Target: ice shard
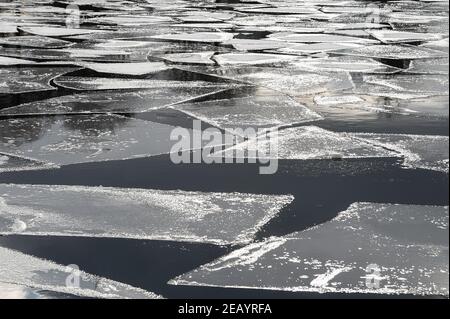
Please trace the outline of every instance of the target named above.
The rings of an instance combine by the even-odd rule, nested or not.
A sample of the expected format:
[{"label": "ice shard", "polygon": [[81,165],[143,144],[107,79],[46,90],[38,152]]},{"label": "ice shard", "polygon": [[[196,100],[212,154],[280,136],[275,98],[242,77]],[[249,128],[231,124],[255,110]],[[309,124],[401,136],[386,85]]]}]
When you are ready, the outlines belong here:
[{"label": "ice shard", "polygon": [[230,254],[170,281],[171,285],[181,285],[278,290],[296,292],[383,294],[401,294],[427,296],[448,296],[449,283],[448,254],[449,241],[448,236],[448,207],[368,203],[354,203],[349,208],[327,223],[283,237],[273,237],[264,241],[249,245]]},{"label": "ice shard", "polygon": [[270,90],[258,89],[255,95],[248,96],[213,100],[203,102],[189,103],[174,105],[173,108],[220,128],[225,129],[246,128],[250,127],[255,128],[267,128],[277,126],[281,126],[320,120],[321,116],[289,97]]},{"label": "ice shard", "polygon": [[106,30],[105,31],[101,30],[90,29],[72,28],[55,27],[45,26],[34,26],[32,27],[17,27],[21,32],[39,36],[48,37],[64,37],[78,35],[95,34],[93,33],[110,32]]},{"label": "ice shard", "polygon": [[[19,287],[26,291],[48,291],[87,298],[116,299],[157,299],[161,297],[153,293],[118,282],[86,273],[76,268],[75,265],[65,266],[6,248],[0,247],[0,288],[4,285],[12,285],[17,293]],[[16,298],[20,296],[16,294],[9,297]],[[3,293],[3,288],[0,294],[0,299]]]},{"label": "ice shard", "polygon": [[352,136],[396,152],[402,155],[405,159],[404,164],[407,168],[418,169],[425,169],[439,171],[448,173],[449,169],[449,140],[448,136],[409,135],[403,134],[380,134],[360,133],[350,134]]},{"label": "ice shard", "polygon": [[421,42],[437,40],[441,40],[444,36],[440,34],[423,33],[403,31],[391,30],[368,30],[367,32],[374,37],[384,43],[406,43]]},{"label": "ice shard", "polygon": [[442,58],[440,59],[427,59],[415,60],[410,63],[410,67],[408,68],[407,72],[413,74],[441,74],[448,75],[449,71],[449,58]]},{"label": "ice shard", "polygon": [[161,56],[161,58],[169,62],[175,63],[192,64],[207,64],[205,65],[211,64],[209,65],[215,64],[212,58],[215,53],[214,51],[208,51],[204,52],[200,52],[180,53],[176,53],[168,54]]},{"label": "ice shard", "polygon": [[4,67],[5,66],[26,66],[34,64],[36,64],[36,62],[29,60],[20,59],[16,58],[4,57],[0,56],[0,66]]},{"label": "ice shard", "polygon": [[226,42],[234,37],[233,33],[220,32],[197,32],[195,33],[187,33],[173,34],[157,35],[150,37],[153,39],[165,40],[170,41],[195,42],[216,43]]},{"label": "ice shard", "polygon": [[170,140],[170,134],[174,128],[173,126],[119,116],[106,114],[102,115],[80,115],[69,117],[50,118],[44,117],[39,118],[29,117],[0,120],[0,153],[4,153],[59,165],[65,165],[79,163],[126,159],[159,155],[169,153],[173,144]]},{"label": "ice shard", "polygon": [[345,43],[368,44],[375,44],[379,43],[378,41],[369,39],[356,37],[336,35],[326,34],[319,34],[303,33],[305,34],[297,33],[282,33],[278,34],[273,34],[269,36],[270,39],[278,41],[284,41],[298,43]]},{"label": "ice shard", "polygon": [[284,160],[306,160],[329,159],[364,158],[377,158],[400,157],[395,152],[386,150],[379,146],[374,145],[364,140],[355,138],[341,133],[336,133],[314,126],[302,126],[300,127],[288,128],[278,131],[269,132],[264,139],[257,137],[231,147],[227,148],[223,151],[214,153],[213,156],[223,156],[231,158],[242,156],[251,158],[257,155],[261,158],[276,158]]},{"label": "ice shard", "polygon": [[151,75],[163,71],[169,70],[171,68],[160,62],[147,62],[125,63],[89,63],[83,62],[78,64],[79,65],[99,73],[136,76]]},{"label": "ice shard", "polygon": [[196,242],[225,245],[250,243],[257,231],[280,212],[284,207],[293,201],[293,195],[259,195],[235,193],[212,193],[156,190],[105,188],[66,186],[8,185],[0,184],[0,234],[97,237],[125,238]]}]

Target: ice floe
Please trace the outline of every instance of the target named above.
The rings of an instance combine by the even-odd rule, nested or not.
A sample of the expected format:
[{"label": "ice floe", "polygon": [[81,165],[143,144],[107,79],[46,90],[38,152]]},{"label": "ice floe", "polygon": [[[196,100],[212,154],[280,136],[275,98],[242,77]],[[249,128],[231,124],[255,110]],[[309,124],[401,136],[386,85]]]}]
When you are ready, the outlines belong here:
[{"label": "ice floe", "polygon": [[197,52],[183,53],[179,53],[167,54],[160,57],[165,60],[173,63],[194,64],[215,64],[212,58],[215,53],[214,51],[207,51],[203,52]]},{"label": "ice floe", "polygon": [[[41,291],[47,291],[89,298],[126,299],[156,299],[161,297],[153,293],[105,278],[89,274],[74,267],[65,266],[6,248],[0,247],[0,283],[2,286],[6,284],[15,286],[17,292],[18,287]],[[16,298],[21,296],[18,294],[10,296]]]},{"label": "ice floe", "polygon": [[404,165],[409,168],[419,168],[439,171],[448,173],[449,169],[449,138],[446,136],[409,135],[403,134],[381,134],[359,133],[350,134],[350,136],[358,138],[397,152],[405,157]]},{"label": "ice floe", "polygon": [[285,63],[299,58],[296,56],[284,55],[276,54],[254,53],[229,53],[227,54],[221,54],[214,57],[219,65],[234,65],[238,64],[249,65],[259,65],[263,64],[267,65],[274,64]]},{"label": "ice floe", "polygon": [[373,45],[367,46],[354,48],[350,48],[334,52],[337,54],[340,54],[354,56],[367,57],[383,59],[392,59],[396,60],[409,59],[417,59],[438,58],[447,56],[448,55],[440,51],[425,48],[416,46],[406,45]]},{"label": "ice floe", "polygon": [[415,60],[411,62],[410,66],[407,71],[408,73],[417,74],[449,74],[449,58],[442,58],[440,59],[427,59]]},{"label": "ice floe", "polygon": [[49,68],[29,67],[27,68],[12,68],[0,69],[0,94],[15,94],[44,91],[52,91],[57,89],[50,84],[50,81],[62,74],[76,70],[76,68]]},{"label": "ice floe", "polygon": [[129,92],[117,91],[106,91],[79,93],[52,98],[46,100],[24,103],[18,106],[0,110],[0,115],[43,115],[66,114],[103,113],[135,113],[159,109],[170,105],[187,101],[199,97],[222,91],[230,88],[230,85],[205,85],[207,86],[196,85],[192,86],[188,81],[183,85],[177,82],[178,86],[173,86],[171,81],[167,81],[166,86],[162,85],[147,89]]},{"label": "ice floe", "polygon": [[[281,209],[293,201],[293,195],[259,195],[235,193],[213,193],[155,190],[106,188],[71,186],[6,185],[0,183],[0,234],[69,236],[126,238],[179,241],[210,243],[222,245],[235,244],[245,244],[251,242],[256,232],[279,213]],[[19,222],[24,226],[16,230],[15,225]]]},{"label": "ice floe", "polygon": [[115,115],[82,115],[69,117],[55,118],[35,118],[31,117],[12,119],[0,120],[0,153],[5,153],[60,165],[111,160],[118,160],[130,158],[144,157],[169,153],[171,149],[170,135],[174,127],[167,125],[133,119]]},{"label": "ice floe", "polygon": [[428,41],[439,40],[443,38],[443,35],[439,34],[422,33],[414,32],[403,31],[391,30],[368,30],[367,32],[374,37],[384,43],[394,43],[423,42]]},{"label": "ice floe", "polygon": [[0,56],[0,66],[27,66],[32,64],[36,64],[36,62],[30,60],[26,60],[22,59],[14,58]]},{"label": "ice floe", "polygon": [[157,35],[150,37],[153,39],[165,40],[170,41],[177,41],[194,42],[217,43],[225,42],[233,38],[235,34],[223,32],[197,32],[195,33],[189,33],[171,34]]},{"label": "ice floe", "polygon": [[4,172],[21,171],[44,169],[58,168],[57,166],[21,157],[13,156],[8,154],[4,154],[0,153],[0,173]]},{"label": "ice floe", "polygon": [[83,35],[104,32],[109,32],[107,31],[98,30],[92,29],[85,29],[77,28],[79,29],[71,28],[56,27],[42,26],[37,26],[33,27],[18,27],[18,30],[22,32],[34,35],[48,37],[64,37],[78,35]]},{"label": "ice floe", "polygon": [[268,132],[266,138],[262,140],[257,137],[215,153],[215,156],[223,156],[231,158],[242,156],[253,158],[257,153],[259,157],[266,158],[276,158],[284,160],[307,160],[330,159],[365,158],[400,157],[395,152],[386,150],[369,142],[339,133],[335,133],[315,126],[303,126],[299,127],[288,128],[278,131]]},{"label": "ice floe", "polygon": [[332,58],[312,59],[305,59],[293,62],[293,65],[298,68],[310,71],[337,72],[371,73],[388,74],[396,73],[401,71],[401,69],[395,68],[368,58],[348,57],[336,57]]},{"label": "ice floe", "polygon": [[327,34],[295,33],[281,33],[279,34],[273,34],[268,37],[273,40],[280,41],[306,43],[346,43],[369,44],[376,44],[380,42],[374,40],[356,37],[336,35]]},{"label": "ice floe", "polygon": [[355,203],[331,221],[315,227],[283,237],[273,237],[261,242],[254,243],[170,281],[171,285],[180,285],[279,290],[295,292],[386,294],[438,295],[448,296],[449,283],[448,254],[448,207],[368,203]]},{"label": "ice floe", "polygon": [[73,45],[71,42],[47,37],[37,36],[13,36],[15,37],[0,38],[0,45],[7,46],[16,46],[34,48],[39,48],[56,49],[65,48]]},{"label": "ice floe", "polygon": [[135,76],[150,75],[159,72],[171,69],[163,63],[157,62],[147,62],[125,63],[89,63],[83,62],[77,64],[94,71],[101,73],[121,75],[128,75]]},{"label": "ice floe", "polygon": [[258,89],[257,95],[252,95],[244,97],[229,98],[193,103],[179,104],[172,107],[215,126],[224,129],[246,128],[250,127],[255,128],[265,128],[277,126],[282,126],[319,120],[323,118],[321,116],[289,97],[278,94],[273,91]]},{"label": "ice floe", "polygon": [[277,51],[290,54],[310,54],[324,52],[328,52],[341,51],[339,50],[358,48],[362,46],[361,44],[349,43],[314,43],[306,44],[298,43],[300,44],[290,45],[288,47],[282,48]]},{"label": "ice floe", "polygon": [[253,51],[268,50],[281,48],[286,46],[286,43],[281,41],[274,41],[263,39],[259,40],[251,39],[233,39],[223,43],[225,45],[229,45],[233,46],[236,50],[243,51]]}]

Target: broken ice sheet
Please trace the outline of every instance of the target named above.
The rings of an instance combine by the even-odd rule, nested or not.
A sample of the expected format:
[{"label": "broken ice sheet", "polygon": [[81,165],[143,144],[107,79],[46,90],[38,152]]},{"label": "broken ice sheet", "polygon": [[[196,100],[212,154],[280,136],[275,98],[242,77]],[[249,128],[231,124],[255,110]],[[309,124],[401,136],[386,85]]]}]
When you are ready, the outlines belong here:
[{"label": "broken ice sheet", "polygon": [[0,115],[35,115],[39,114],[44,115],[82,113],[135,113],[159,109],[167,106],[228,89],[229,85],[218,86],[210,85],[192,85],[193,82],[177,83],[176,87],[172,81],[167,81],[166,85],[131,92],[115,91],[104,91],[80,93],[62,96],[40,101],[36,101],[22,104],[18,106],[0,110]]},{"label": "broken ice sheet", "polygon": [[211,59],[215,53],[214,51],[207,51],[205,52],[199,52],[183,53],[179,53],[167,54],[160,57],[161,58],[169,62],[175,63],[192,64],[215,64],[213,60]]},{"label": "broken ice sheet", "polygon": [[281,48],[287,46],[286,42],[278,41],[273,41],[265,39],[232,39],[222,44],[229,45],[233,46],[236,50],[243,51],[253,51],[268,50]]},{"label": "broken ice sheet", "polygon": [[78,35],[92,34],[96,33],[107,32],[109,31],[96,30],[92,29],[70,28],[57,27],[43,26],[37,27],[17,27],[21,32],[39,36],[50,37],[64,37]]},{"label": "broken ice sheet", "polygon": [[402,70],[379,62],[372,59],[355,57],[333,57],[335,58],[307,59],[299,60],[292,63],[296,68],[312,71],[321,71],[326,72],[328,71],[335,72],[369,73],[390,74],[399,72]]},{"label": "broken ice sheet", "polygon": [[260,8],[256,7],[242,8],[237,9],[237,11],[245,13],[254,13],[259,14],[257,13],[270,14],[290,14],[288,15],[295,14],[302,15],[319,14],[320,12],[317,8],[310,6],[278,6],[280,7]]},{"label": "broken ice sheet", "polygon": [[355,203],[331,221],[312,228],[283,237],[273,237],[261,242],[249,245],[230,254],[170,281],[169,284],[177,285],[204,286],[277,290],[296,292],[386,294],[441,295],[448,296],[449,280],[448,257],[448,207],[368,203]]},{"label": "broken ice sheet", "polygon": [[196,32],[194,33],[190,33],[168,34],[151,36],[152,40],[153,39],[172,41],[196,42],[215,43],[219,43],[227,41],[233,38],[235,34],[223,32]]},{"label": "broken ice sheet", "polygon": [[19,171],[33,170],[44,169],[56,168],[57,166],[24,158],[0,153],[0,173],[4,172]]},{"label": "broken ice sheet", "polygon": [[303,43],[346,43],[369,44],[374,44],[379,43],[378,41],[369,39],[354,37],[337,35],[325,34],[319,34],[303,33],[305,34],[297,33],[277,33],[269,36],[270,39],[278,41],[296,42]]},{"label": "broken ice sheet", "polygon": [[99,73],[113,74],[120,75],[128,75],[135,76],[148,75],[167,70],[171,69],[163,63],[157,62],[147,62],[125,63],[96,63],[80,62],[79,65]]},{"label": "broken ice sheet", "polygon": [[224,129],[249,128],[265,128],[277,126],[281,126],[319,120],[323,118],[321,116],[289,97],[270,90],[259,88],[254,93],[247,96],[205,101],[207,102],[188,103],[175,105],[173,108],[220,128]]},{"label": "broken ice sheet", "polygon": [[278,49],[279,52],[291,54],[308,54],[324,52],[329,52],[342,50],[347,49],[358,48],[362,46],[361,44],[349,43],[315,43],[307,44],[297,43],[299,44],[290,45],[284,48]]},{"label": "broken ice sheet", "polygon": [[54,118],[36,118],[30,117],[4,120],[0,120],[0,152],[51,163],[58,165],[66,165],[79,163],[117,160],[158,155],[169,153],[173,144],[170,140],[170,135],[174,127],[167,125],[152,122],[133,119],[115,115],[97,115],[83,116],[77,116]]},{"label": "broken ice sheet", "polygon": [[259,195],[236,193],[213,193],[136,189],[105,188],[74,186],[0,185],[0,234],[7,234],[65,236],[104,237],[199,242],[223,245],[234,244],[245,244],[251,242],[256,232],[279,213],[281,209],[293,201],[293,195]]},{"label": "broken ice sheet", "polygon": [[288,128],[278,131],[273,131],[268,134],[265,139],[261,140],[254,138],[219,152],[214,153],[213,156],[222,156],[234,158],[236,153],[240,156],[239,153],[250,158],[255,154],[263,158],[277,158],[283,160],[299,160],[357,158],[375,158],[400,157],[394,152],[385,150],[381,147],[373,145],[366,141],[351,137],[340,133],[336,133],[314,126],[304,126],[300,127]]},{"label": "broken ice sheet", "polygon": [[47,37],[37,36],[13,36],[15,37],[0,38],[0,45],[7,46],[16,46],[34,48],[38,48],[57,49],[64,48],[68,47],[72,45],[72,43],[67,41]]},{"label": "broken ice sheet", "polygon": [[141,79],[108,78],[94,77],[70,76],[60,76],[54,80],[55,84],[62,87],[78,91],[99,90],[127,90],[150,89],[166,88],[170,87],[175,88],[190,86],[194,90],[200,87],[205,88],[207,87],[220,89],[231,86],[220,83],[201,81],[175,81],[163,80]]},{"label": "broken ice sheet", "polygon": [[0,94],[16,94],[32,92],[57,90],[56,88],[50,85],[50,81],[60,75],[76,70],[76,68],[43,68],[35,67],[33,68],[29,67],[27,68],[0,69]]},{"label": "broken ice sheet", "polygon": [[[152,299],[161,298],[156,294],[115,281],[93,275],[49,261],[31,256],[11,249],[0,247],[0,284],[6,284],[33,289],[40,291],[48,291],[87,298],[130,299]],[[80,281],[79,287],[68,286],[67,283],[71,275],[79,275]],[[4,202],[0,202],[1,208]]]},{"label": "broken ice sheet", "polygon": [[23,66],[32,64],[36,64],[36,62],[29,60],[20,59],[7,57],[0,56],[0,66]]},{"label": "broken ice sheet", "polygon": [[442,75],[422,75],[397,74],[393,75],[363,75],[363,82],[383,87],[401,93],[406,93],[436,95],[449,95],[448,84],[448,76]]},{"label": "broken ice sheet", "polygon": [[299,58],[295,56],[276,54],[254,53],[229,53],[227,54],[221,54],[214,57],[214,58],[219,65],[240,65],[238,64],[247,65],[259,65],[266,64],[264,65],[272,64],[276,64],[285,63]]},{"label": "broken ice sheet", "polygon": [[383,45],[375,45],[353,48],[346,49],[335,52],[336,54],[340,54],[354,56],[367,57],[383,59],[393,59],[397,60],[408,59],[417,59],[438,58],[448,56],[445,53],[431,49],[416,46],[404,45]]},{"label": "broken ice sheet", "polygon": [[408,73],[417,74],[449,74],[449,58],[442,58],[440,59],[424,59],[411,61],[410,66],[407,71]]},{"label": "broken ice sheet", "polygon": [[440,34],[422,33],[404,31],[390,30],[367,30],[368,33],[377,39],[384,43],[400,43],[423,42],[428,41],[439,40],[443,38],[443,35]]},{"label": "broken ice sheet", "polygon": [[449,53],[449,38],[447,38],[445,39],[434,41],[426,42],[420,45],[420,47],[430,48],[432,49],[441,51]]},{"label": "broken ice sheet", "polygon": [[410,135],[402,134],[382,134],[361,133],[357,133],[348,135],[394,151],[405,157],[404,165],[409,168],[417,169],[418,168],[439,171],[448,173],[449,169],[449,138],[446,136]]}]

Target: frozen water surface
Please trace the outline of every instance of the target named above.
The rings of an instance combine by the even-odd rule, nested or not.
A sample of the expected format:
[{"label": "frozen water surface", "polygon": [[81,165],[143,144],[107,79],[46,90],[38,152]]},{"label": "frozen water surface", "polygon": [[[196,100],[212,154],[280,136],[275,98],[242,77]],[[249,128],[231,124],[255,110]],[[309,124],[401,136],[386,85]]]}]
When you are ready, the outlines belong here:
[{"label": "frozen water surface", "polygon": [[349,158],[369,158],[398,157],[399,155],[394,152],[386,150],[379,146],[373,145],[364,140],[351,137],[341,133],[336,133],[314,126],[304,126],[300,127],[287,128],[277,132],[268,132],[268,138],[260,140],[254,138],[226,149],[220,152],[214,154],[233,158],[237,154],[245,154],[251,158],[256,151],[262,157],[276,158],[286,160],[338,159]]},{"label": "frozen water surface", "polygon": [[358,133],[350,135],[358,138],[397,152],[405,157],[404,165],[409,168],[417,168],[435,170],[449,173],[449,140],[448,136],[435,136],[415,135],[393,134],[381,134]]},{"label": "frozen water surface", "polygon": [[16,58],[4,57],[0,56],[0,66],[22,66],[29,65],[37,63],[36,62],[28,60],[20,59]]},{"label": "frozen water surface", "polygon": [[74,45],[70,42],[66,41],[47,37],[37,36],[13,36],[15,37],[0,38],[0,45],[9,46],[15,46],[35,48],[41,48],[56,49],[65,48]]},{"label": "frozen water surface", "polygon": [[[93,275],[49,261],[38,258],[5,248],[0,247],[0,288],[2,291],[0,299],[5,290],[3,290],[4,285],[14,286],[16,293],[18,287],[22,287],[22,292],[31,290],[48,291],[90,298],[107,298],[120,299],[125,298],[152,299],[161,298],[153,293],[121,283]],[[70,275],[79,275],[80,281],[80,287],[75,287],[66,284],[70,279]],[[20,298],[19,294],[8,297]]]},{"label": "frozen water surface", "polygon": [[64,37],[78,35],[92,34],[93,33],[108,32],[104,31],[92,29],[76,29],[72,28],[54,27],[43,26],[41,27],[17,27],[22,32],[34,35],[48,37]]},{"label": "frozen water surface", "polygon": [[86,68],[97,72],[102,73],[121,75],[129,75],[134,76],[149,75],[171,69],[163,63],[153,62],[138,62],[136,63],[82,63],[79,64]]},{"label": "frozen water surface", "polygon": [[289,195],[258,195],[234,193],[212,193],[131,189],[55,186],[9,185],[0,184],[0,233],[5,234],[75,236],[147,239],[211,243],[221,245],[249,243],[260,228],[279,213],[281,209],[293,201],[293,197]]},{"label": "frozen water surface", "polygon": [[111,112],[118,113],[135,113],[159,109],[170,105],[187,101],[199,97],[229,89],[229,85],[217,85],[193,86],[189,82],[175,86],[168,80],[167,85],[163,85],[148,89],[129,92],[117,91],[104,91],[80,93],[53,98],[45,100],[21,104],[21,105],[0,110],[0,115],[47,115],[58,114],[107,113]]},{"label": "frozen water surface", "polygon": [[177,109],[203,121],[223,129],[232,128],[245,128],[249,127],[258,128],[280,126],[306,122],[320,120],[321,116],[302,105],[291,98],[269,90],[258,89],[257,96],[252,95],[244,97],[231,98],[176,105],[172,107]]},{"label": "frozen water surface", "polygon": [[355,56],[368,57],[384,59],[393,59],[397,60],[406,59],[415,59],[438,58],[447,56],[443,52],[425,48],[416,46],[402,45],[374,45],[368,46],[346,49],[336,52],[336,54],[339,54]]},{"label": "frozen water surface", "polygon": [[12,156],[8,154],[4,154],[0,153],[0,173],[5,172],[20,171],[55,168],[57,166],[49,164],[16,156]]},{"label": "frozen water surface", "polygon": [[247,65],[270,64],[277,64],[292,61],[298,58],[297,56],[281,55],[274,54],[254,53],[231,53],[227,54],[223,54],[215,56],[214,58],[219,65],[233,65],[240,64]]},{"label": "frozen water surface", "polygon": [[156,39],[172,41],[198,42],[213,43],[219,43],[227,41],[233,38],[235,36],[231,33],[221,32],[197,32],[195,33],[191,33],[169,34],[152,36],[151,38]]},{"label": "frozen water surface", "polygon": [[114,115],[88,115],[58,118],[35,118],[31,117],[5,120],[0,120],[0,152],[47,162],[59,165],[65,165],[77,163],[124,159],[129,158],[144,157],[169,153],[171,148],[170,135],[174,127],[167,125],[127,118]]},{"label": "frozen water surface", "polygon": [[389,66],[371,59],[351,57],[335,57],[333,58],[311,59],[307,59],[293,62],[293,65],[300,69],[304,69],[310,71],[315,71],[324,72],[328,71],[333,72],[346,72],[390,74],[400,72],[401,70],[397,68]]},{"label": "frozen water surface", "polygon": [[449,280],[448,257],[448,207],[368,203],[355,203],[331,221],[315,227],[283,237],[273,237],[261,242],[254,243],[170,281],[171,285],[183,285],[280,290],[296,292],[325,292],[393,294],[434,295],[448,296]]},{"label": "frozen water surface", "polygon": [[317,34],[303,33],[305,34],[297,33],[282,33],[280,34],[272,34],[270,37],[271,39],[281,41],[305,43],[348,43],[371,44],[375,44],[379,41],[374,40],[356,37],[335,35],[327,34]]},{"label": "frozen water surface", "polygon": [[408,73],[419,74],[444,74],[448,75],[449,71],[449,58],[443,58],[441,59],[432,59],[418,60],[412,61],[408,70],[407,69]]},{"label": "frozen water surface", "polygon": [[179,53],[169,54],[161,56],[161,58],[169,62],[175,63],[196,64],[215,64],[212,58],[215,53],[214,51],[208,51],[204,52],[181,53]]},{"label": "frozen water surface", "polygon": [[370,34],[377,39],[384,43],[408,43],[415,42],[428,41],[439,40],[443,38],[443,35],[438,34],[422,33],[402,31],[390,30],[368,30],[369,34]]}]

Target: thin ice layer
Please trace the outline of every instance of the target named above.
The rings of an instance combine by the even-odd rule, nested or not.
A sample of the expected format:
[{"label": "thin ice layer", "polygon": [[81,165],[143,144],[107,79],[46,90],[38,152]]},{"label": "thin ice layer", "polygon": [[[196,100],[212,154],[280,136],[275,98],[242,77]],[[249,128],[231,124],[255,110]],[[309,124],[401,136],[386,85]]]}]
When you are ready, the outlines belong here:
[{"label": "thin ice layer", "polygon": [[391,45],[381,44],[379,45],[374,45],[354,48],[350,48],[342,50],[335,52],[336,54],[340,54],[344,55],[366,57],[384,59],[393,59],[397,60],[408,59],[420,59],[435,58],[444,57],[448,55],[443,52],[423,47],[406,45]]},{"label": "thin ice layer", "polygon": [[21,115],[25,114],[30,115],[70,114],[91,113],[135,113],[159,109],[167,106],[228,89],[230,85],[210,85],[202,86],[190,85],[195,82],[184,82],[185,86],[172,86],[172,81],[167,81],[167,85],[148,89],[130,92],[109,91],[89,92],[62,96],[40,101],[36,101],[22,104],[18,106],[0,110],[0,115]]},{"label": "thin ice layer", "polygon": [[367,30],[368,33],[377,39],[384,43],[409,43],[414,42],[439,40],[443,38],[443,35],[439,34],[426,33],[412,32],[407,31],[387,30]]},{"label": "thin ice layer", "polygon": [[169,153],[173,144],[170,140],[170,135],[174,127],[147,121],[138,120],[114,115],[94,115],[86,116],[78,116],[54,118],[43,117],[37,118],[30,117],[2,120],[0,122],[0,152],[60,165],[144,157]]},{"label": "thin ice layer", "polygon": [[168,34],[151,36],[152,39],[171,41],[196,42],[213,43],[221,43],[230,40],[235,36],[231,33],[221,32],[193,32],[195,33],[190,33]]},{"label": "thin ice layer", "polygon": [[254,95],[243,97],[215,100],[193,103],[175,105],[174,108],[215,126],[223,129],[232,128],[245,128],[249,127],[258,128],[264,128],[320,120],[321,116],[289,97],[269,91],[259,89]]},{"label": "thin ice layer", "polygon": [[0,184],[0,234],[100,237],[125,238],[180,241],[211,243],[221,245],[249,243],[260,228],[279,213],[282,208],[294,201],[292,196],[259,195],[235,193],[213,193],[130,189],[63,186],[7,185]]},{"label": "thin ice layer", "polygon": [[277,54],[255,53],[230,53],[226,54],[221,54],[214,57],[215,61],[221,66],[226,65],[248,65],[271,64],[277,64],[289,62],[294,60],[298,58],[297,56],[285,55]]},{"label": "thin ice layer", "polygon": [[48,38],[50,37],[34,36],[12,36],[14,37],[0,38],[0,45],[11,46],[16,46],[33,48],[56,49],[65,48],[74,45],[70,42],[58,39]]},{"label": "thin ice layer", "polygon": [[157,73],[163,71],[171,69],[163,63],[157,62],[137,62],[135,63],[81,63],[82,66],[88,69],[101,73],[121,75],[129,75],[134,76],[149,75]]},{"label": "thin ice layer", "polygon": [[0,69],[0,94],[16,94],[33,92],[44,91],[52,91],[57,89],[50,85],[50,81],[61,74],[76,70],[75,68],[29,68],[23,68]]},{"label": "thin ice layer", "polygon": [[[96,276],[80,271],[73,267],[68,267],[49,261],[38,258],[5,248],[0,247],[0,284],[5,285],[5,284],[25,287],[29,289],[43,290],[72,295],[90,298],[127,299],[156,299],[161,297],[153,293],[118,282],[101,277]],[[79,287],[77,281],[79,277]],[[19,297],[16,295],[10,297]]]},{"label": "thin ice layer", "polygon": [[185,87],[189,85],[194,89],[201,87],[224,87],[223,83],[218,83],[202,81],[178,81],[143,79],[106,78],[96,77],[61,76],[56,78],[54,82],[59,86],[70,89],[79,91],[100,90],[127,90],[134,89],[132,90],[145,89],[154,89],[171,87],[176,88]]},{"label": "thin ice layer", "polygon": [[399,153],[405,158],[404,164],[406,167],[415,169],[419,168],[439,171],[448,173],[449,169],[449,138],[446,136],[409,135],[404,134],[370,134],[358,133],[349,135],[372,143]]},{"label": "thin ice layer", "polygon": [[197,52],[181,53],[177,53],[167,54],[160,57],[165,60],[173,63],[196,64],[214,64],[214,61],[211,59],[215,53],[214,51],[207,51],[203,52]]},{"label": "thin ice layer", "polygon": [[311,59],[305,59],[293,62],[293,65],[298,68],[310,71],[329,72],[344,72],[363,73],[367,73],[390,74],[400,72],[401,70],[376,61],[372,59],[353,57],[335,57],[333,58]]},{"label": "thin ice layer", "polygon": [[356,203],[329,222],[285,237],[274,237],[259,243],[252,244],[170,281],[172,285],[206,286],[279,290],[295,292],[393,294],[438,295],[448,296],[449,277],[448,260],[448,207],[365,203]]},{"label": "thin ice layer", "polygon": [[78,35],[94,34],[95,33],[107,32],[109,31],[104,31],[91,29],[71,28],[56,27],[42,26],[33,26],[31,27],[18,27],[18,30],[22,32],[34,35],[46,37],[64,37]]},{"label": "thin ice layer", "polygon": [[252,157],[256,154],[261,158],[276,158],[284,160],[299,160],[357,158],[399,157],[396,153],[385,150],[381,147],[375,146],[365,141],[341,134],[332,132],[315,126],[302,126],[271,132],[262,139],[254,138],[214,154],[215,156],[238,157],[242,155]]},{"label": "thin ice layer", "polygon": [[368,44],[376,44],[380,42],[374,40],[356,37],[338,35],[326,34],[316,33],[318,34],[306,33],[287,33],[279,33],[270,35],[269,38],[273,40],[280,41],[292,42],[297,43],[345,43]]},{"label": "thin ice layer", "polygon": [[33,160],[15,156],[0,153],[0,173],[4,172],[19,171],[31,170],[46,169],[54,168],[57,166]]}]

